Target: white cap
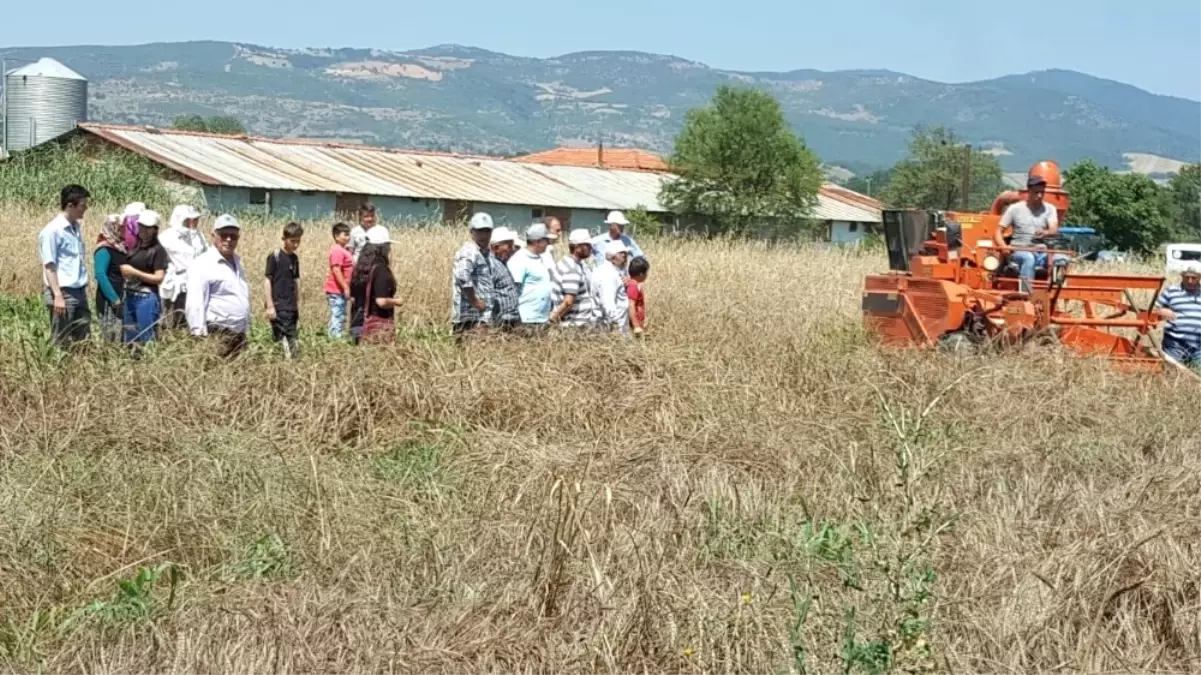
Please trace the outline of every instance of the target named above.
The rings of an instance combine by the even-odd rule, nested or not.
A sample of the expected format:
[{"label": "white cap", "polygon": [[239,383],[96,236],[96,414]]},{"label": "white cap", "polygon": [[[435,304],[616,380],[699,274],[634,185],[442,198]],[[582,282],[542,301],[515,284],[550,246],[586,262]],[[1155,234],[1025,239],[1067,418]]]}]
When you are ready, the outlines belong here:
[{"label": "white cap", "polygon": [[571,231],[569,237],[569,245],[586,244],[591,244],[591,236],[588,230],[583,228],[578,228]]},{"label": "white cap", "polygon": [[182,220],[188,220],[200,218],[200,212],[193,205],[178,205],[175,211]]},{"label": "white cap", "polygon": [[526,232],[526,240],[532,240],[549,239],[549,233],[547,227],[542,223],[535,223],[528,228]]},{"label": "white cap", "polygon": [[506,242],[515,242],[516,238],[516,233],[506,227],[502,226],[493,230],[490,242],[493,245]]},{"label": "white cap", "polygon": [[137,224],[149,227],[158,227],[160,224],[160,218],[158,213],[152,210],[144,210],[137,216]]},{"label": "white cap", "polygon": [[146,210],[146,205],[141,202],[132,202],[126,206],[123,215],[124,217],[135,216]]},{"label": "white cap", "polygon": [[215,219],[213,225],[213,231],[228,228],[240,229],[240,225],[237,219],[233,215],[227,214],[222,214]]},{"label": "white cap", "polygon": [[605,220],[605,224],[617,224],[623,226],[623,227],[629,225],[629,222],[621,211],[614,210],[609,213]]},{"label": "white cap", "polygon": [[1181,272],[1182,274],[1186,273],[1193,274],[1201,274],[1201,263],[1195,262],[1188,262],[1182,267]]},{"label": "white cap", "polygon": [[475,230],[494,229],[493,219],[487,212],[480,212],[473,215],[470,221],[470,229]]},{"label": "white cap", "polygon": [[366,237],[366,243],[378,245],[395,243],[390,238],[390,234],[387,228],[380,225],[372,226],[367,232]]},{"label": "white cap", "polygon": [[610,240],[604,243],[603,252],[606,257],[621,253],[628,253],[631,249],[620,239],[615,240]]}]

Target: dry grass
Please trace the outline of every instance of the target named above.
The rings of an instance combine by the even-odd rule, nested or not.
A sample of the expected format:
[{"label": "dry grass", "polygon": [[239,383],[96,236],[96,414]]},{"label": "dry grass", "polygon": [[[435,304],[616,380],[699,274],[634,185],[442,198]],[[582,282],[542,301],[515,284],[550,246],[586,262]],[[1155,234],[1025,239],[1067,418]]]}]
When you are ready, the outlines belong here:
[{"label": "dry grass", "polygon": [[[438,231],[403,232],[396,267],[405,298],[405,340],[390,349],[329,346],[316,334],[326,315],[315,281],[329,238],[324,226],[313,226],[304,241],[306,359],[285,365],[262,343],[237,367],[203,360],[186,341],[169,342],[138,364],[106,351],[57,363],[18,327],[7,326],[0,353],[0,670],[26,672],[464,672],[864,672],[929,670],[963,672],[1196,672],[1201,669],[1198,568],[1201,516],[1196,382],[1176,377],[1128,377],[1048,350],[995,359],[876,350],[859,331],[858,303],[861,275],[884,266],[882,256],[697,243],[653,243],[649,302],[654,335],[639,344],[602,339],[452,345],[442,335],[449,310],[449,259],[460,237]],[[0,295],[29,294],[38,287],[33,238],[48,213],[0,213]],[[277,236],[276,227],[247,237],[242,248],[255,271]]]}]

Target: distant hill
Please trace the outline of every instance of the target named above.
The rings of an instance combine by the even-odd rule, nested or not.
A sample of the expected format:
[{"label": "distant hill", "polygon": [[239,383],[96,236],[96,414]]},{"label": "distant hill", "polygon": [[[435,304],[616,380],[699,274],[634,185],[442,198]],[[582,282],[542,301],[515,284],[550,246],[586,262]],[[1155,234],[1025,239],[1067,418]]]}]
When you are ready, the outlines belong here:
[{"label": "distant hill", "polygon": [[1046,71],[965,84],[938,83],[887,70],[759,72],[724,71],[675,57],[637,52],[581,52],[548,59],[524,58],[451,44],[402,53],[360,48],[287,50],[221,42],[189,42],[120,47],[85,46],[7,49],[9,56],[21,58],[55,57],[90,79],[92,120],[167,126],[178,114],[234,114],[255,134],[286,137],[338,138],[375,144],[511,155],[554,146],[603,143],[613,146],[639,146],[667,154],[687,110],[705,104],[719,84],[734,83],[764,88],[779,97],[790,122],[827,164],[857,171],[890,165],[903,156],[914,125],[946,124],[967,142],[993,150],[1007,171],[1022,171],[1037,159],[1052,158],[1066,166],[1086,156],[1117,169],[1131,168],[1126,155],[1192,162],[1201,160],[1201,102],[1151,94],[1131,86],[1070,71]]}]

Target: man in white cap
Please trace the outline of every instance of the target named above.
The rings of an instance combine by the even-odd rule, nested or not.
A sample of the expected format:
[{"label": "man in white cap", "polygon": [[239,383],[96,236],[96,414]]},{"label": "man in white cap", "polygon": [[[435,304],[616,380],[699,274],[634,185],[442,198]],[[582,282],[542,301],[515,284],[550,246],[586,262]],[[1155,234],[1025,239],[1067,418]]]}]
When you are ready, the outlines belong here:
[{"label": "man in white cap", "polygon": [[513,255],[517,238],[515,232],[505,226],[493,230],[490,242],[491,255],[489,260],[492,271],[493,289],[492,324],[504,330],[511,330],[521,324],[518,309],[518,289],[507,268],[507,264]]},{"label": "man in white cap", "polygon": [[187,280],[186,317],[190,332],[194,337],[212,336],[220,338],[219,354],[224,357],[235,355],[245,347],[251,321],[250,289],[240,257],[235,253],[240,237],[240,224],[232,215],[222,214],[213,223],[213,246],[196,260]]},{"label": "man in white cap", "polygon": [[1155,312],[1167,320],[1163,333],[1162,351],[1173,360],[1184,366],[1201,370],[1201,263],[1189,263],[1182,272],[1180,284],[1166,287],[1158,299]]},{"label": "man in white cap", "polygon": [[598,322],[604,330],[627,334],[629,329],[629,303],[625,280],[625,270],[629,252],[625,244],[620,240],[614,240],[607,243],[604,250],[606,261],[600,265],[594,273],[594,279],[599,317]]},{"label": "man in white cap", "polygon": [[619,241],[624,244],[629,255],[636,257],[643,256],[643,252],[633,239],[624,233],[625,229],[630,223],[621,211],[610,211],[605,220],[608,231],[592,239],[594,261],[598,266],[604,262],[604,250],[609,242]]},{"label": "man in white cap", "polygon": [[548,321],[551,308],[551,297],[554,285],[552,280],[551,271],[554,267],[553,258],[549,265],[546,259],[550,233],[544,223],[536,222],[526,230],[526,246],[516,252],[508,262],[508,269],[517,288],[518,294],[518,310],[522,324],[531,332],[544,328]]},{"label": "man in white cap", "polygon": [[492,276],[490,242],[494,226],[492,217],[484,211],[473,215],[469,224],[471,238],[457,251],[454,259],[452,277],[452,330],[456,336],[487,325],[491,320],[491,309],[494,285]]},{"label": "man in white cap", "polygon": [[549,323],[575,327],[586,327],[595,325],[597,317],[595,309],[593,281],[591,268],[587,263],[592,254],[592,244],[589,232],[585,229],[574,229],[569,236],[569,252],[556,266],[553,277],[552,310],[549,319]]}]

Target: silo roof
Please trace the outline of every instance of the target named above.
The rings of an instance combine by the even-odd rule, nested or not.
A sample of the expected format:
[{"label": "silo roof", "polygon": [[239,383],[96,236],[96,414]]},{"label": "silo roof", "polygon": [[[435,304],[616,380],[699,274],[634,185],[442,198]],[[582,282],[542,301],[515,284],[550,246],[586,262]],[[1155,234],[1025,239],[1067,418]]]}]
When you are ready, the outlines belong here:
[{"label": "silo roof", "polygon": [[86,80],[83,76],[54,59],[46,57],[37,61],[8,72],[10,76],[45,77],[63,79]]}]

